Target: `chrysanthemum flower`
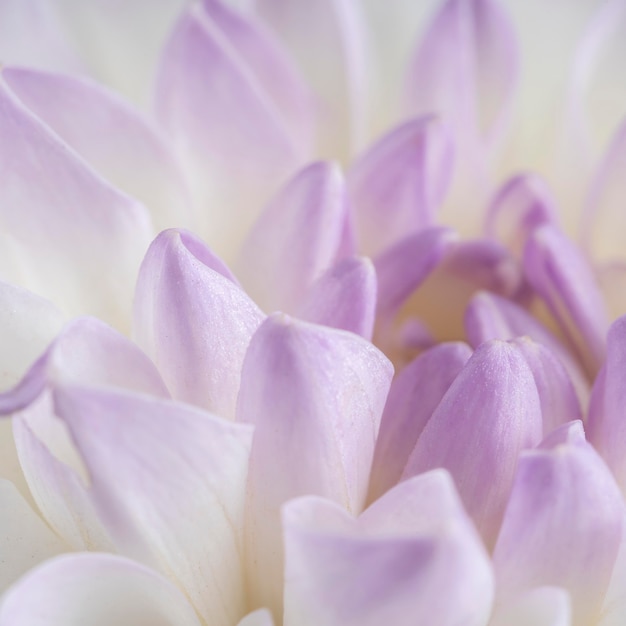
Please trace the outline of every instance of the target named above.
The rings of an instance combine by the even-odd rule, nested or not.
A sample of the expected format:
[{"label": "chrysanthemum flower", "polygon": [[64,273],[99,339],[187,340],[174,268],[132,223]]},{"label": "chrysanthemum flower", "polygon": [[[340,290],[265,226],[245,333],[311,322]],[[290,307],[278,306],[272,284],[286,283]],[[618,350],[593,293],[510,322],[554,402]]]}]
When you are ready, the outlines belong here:
[{"label": "chrysanthemum flower", "polygon": [[416,626],[617,626],[626,623],[626,425],[626,297],[626,241],[623,236],[626,156],[626,87],[623,71],[626,2],[503,0],[258,0],[231,5],[219,0],[5,0],[0,3],[0,376],[0,587],[0,626]]}]

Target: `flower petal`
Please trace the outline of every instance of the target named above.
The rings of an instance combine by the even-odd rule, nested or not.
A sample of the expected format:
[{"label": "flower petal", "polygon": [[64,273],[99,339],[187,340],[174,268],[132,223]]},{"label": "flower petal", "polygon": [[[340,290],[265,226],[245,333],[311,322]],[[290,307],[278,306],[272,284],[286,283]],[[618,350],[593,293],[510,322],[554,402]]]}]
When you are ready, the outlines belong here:
[{"label": "flower petal", "polygon": [[536,588],[522,594],[505,607],[498,610],[490,621],[489,626],[527,626],[531,624],[535,626],[571,626],[571,611],[569,594],[563,588],[546,586]]},{"label": "flower petal", "polygon": [[353,332],[360,335],[366,339],[371,340],[374,326],[377,296],[377,282],[375,269],[371,260],[361,257],[350,257],[335,264],[314,283],[297,311],[297,316],[301,319],[315,323]]},{"label": "flower petal", "polygon": [[138,343],[154,361],[174,398],[200,406],[225,417],[234,417],[242,364],[250,338],[263,319],[263,314],[234,281],[228,269],[192,234],[184,231],[170,230],[160,234],[150,247],[140,271],[135,298],[134,331]]},{"label": "flower petal", "polygon": [[0,479],[0,505],[2,512],[0,519],[0,552],[2,556],[0,563],[0,592],[2,592],[28,570],[42,561],[67,551],[69,547],[56,535],[52,531],[32,509],[12,483],[6,480]]},{"label": "flower petal", "polygon": [[330,626],[371,626],[386,623],[402,626],[419,623],[446,626],[454,624],[485,625],[491,609],[493,582],[489,560],[477,534],[463,510],[450,478],[444,471],[426,473],[399,485],[364,512],[357,520],[353,520],[336,504],[314,497],[305,497],[288,503],[283,509],[286,557],[285,626],[324,624]]},{"label": "flower petal", "polygon": [[598,285],[592,272],[584,257],[574,244],[554,227],[549,225],[544,225],[536,229],[528,241],[524,254],[524,269],[529,282],[546,303],[569,339],[576,348],[588,372],[593,376],[604,359],[606,350],[605,337],[608,326],[608,318]]},{"label": "flower petal", "polygon": [[459,342],[440,344],[419,356],[399,373],[393,380],[384,410],[379,434],[377,439],[370,484],[370,501],[375,500],[399,481],[411,453],[426,424],[444,395],[471,355],[471,351],[467,345]]},{"label": "flower petal", "polygon": [[150,209],[156,228],[161,230],[167,227],[191,225],[190,201],[188,192],[177,163],[160,137],[140,115],[115,95],[90,82],[65,75],[48,73],[25,68],[5,67],[2,71],[3,80],[24,105],[114,186],[139,200]]},{"label": "flower petal", "polygon": [[274,626],[274,623],[271,614],[268,610],[264,609],[260,609],[251,613],[246,616],[239,622],[238,626]]},{"label": "flower petal", "polygon": [[284,315],[275,315],[268,318],[253,337],[244,364],[237,411],[238,419],[256,425],[248,485],[248,562],[253,606],[268,606],[279,616],[282,548],[279,531],[279,508],[286,500],[304,494],[318,494],[336,501],[352,512],[359,512],[365,502],[369,473],[382,410],[392,375],[392,367],[388,360],[368,342],[351,333],[291,320]]},{"label": "flower petal", "polygon": [[403,480],[432,468],[443,467],[450,471],[456,482],[466,507],[488,544],[492,544],[498,530],[512,483],[519,452],[538,443],[541,436],[541,406],[532,373],[518,346],[500,341],[492,341],[479,346],[446,393],[422,432],[404,470]]},{"label": "flower petal", "polygon": [[130,560],[111,555],[99,554],[78,554],[50,560],[21,579],[3,598],[0,608],[0,626],[49,626],[53,625],[74,626],[136,626],[140,624],[161,624],[169,626],[200,626],[200,622],[183,594],[173,585],[155,572]]},{"label": "flower petal", "polygon": [[385,135],[351,166],[348,176],[350,196],[354,205],[356,227],[360,252],[371,256],[379,254],[408,235],[433,225],[435,213],[445,197],[452,170],[452,149],[449,137],[440,121],[431,116],[407,122]]},{"label": "flower petal", "polygon": [[190,182],[202,222],[199,226],[201,232],[218,252],[232,260],[242,242],[242,234],[246,232],[260,209],[277,187],[302,161],[304,157],[285,123],[282,115],[265,91],[254,72],[249,69],[234,43],[230,41],[204,5],[194,4],[181,17],[166,47],[158,77],[156,97],[157,114],[190,177]]},{"label": "flower petal", "polygon": [[[590,445],[585,441],[579,424],[561,426],[563,438],[543,443],[540,449],[521,454],[513,487],[494,554],[499,593],[503,599],[529,588],[544,585],[562,586],[570,592],[574,625],[581,626],[592,623],[597,619],[611,575],[622,536],[624,504],[618,489],[608,469]],[[575,426],[579,435],[573,437],[566,434]]]},{"label": "flower petal", "polygon": [[268,206],[252,229],[242,247],[236,272],[251,297],[267,312],[278,310],[292,314],[314,281],[334,263],[340,250],[346,222],[348,218],[344,180],[337,166],[322,161],[308,166],[293,177]]},{"label": "flower petal", "polygon": [[71,313],[92,313],[122,329],[127,329],[132,290],[139,262],[150,238],[151,226],[144,208],[111,187],[15,98],[5,82],[0,81],[0,142],[12,148],[0,154],[0,168],[3,174],[3,183],[0,187],[0,215],[5,228],[20,245],[24,253],[20,259],[28,275],[28,287],[53,301]]}]

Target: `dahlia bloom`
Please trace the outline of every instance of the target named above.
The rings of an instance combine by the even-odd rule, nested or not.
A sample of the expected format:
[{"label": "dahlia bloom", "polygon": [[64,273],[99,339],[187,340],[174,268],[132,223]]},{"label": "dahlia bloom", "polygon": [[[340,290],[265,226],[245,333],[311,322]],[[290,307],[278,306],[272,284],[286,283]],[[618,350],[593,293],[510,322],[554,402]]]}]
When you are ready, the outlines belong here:
[{"label": "dahlia bloom", "polygon": [[510,0],[315,0],[195,0],[5,0],[0,3],[0,331],[2,335],[0,413],[0,626],[209,626],[517,626],[616,626],[626,622],[626,384],[626,249],[622,237],[626,132],[626,87],[622,75],[626,2]]}]

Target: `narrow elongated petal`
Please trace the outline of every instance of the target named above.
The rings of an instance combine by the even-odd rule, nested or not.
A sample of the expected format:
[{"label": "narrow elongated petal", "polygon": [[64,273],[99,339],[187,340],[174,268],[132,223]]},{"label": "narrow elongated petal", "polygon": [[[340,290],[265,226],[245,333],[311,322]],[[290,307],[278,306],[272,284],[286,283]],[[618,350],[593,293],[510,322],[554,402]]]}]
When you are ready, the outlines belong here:
[{"label": "narrow elongated petal", "polygon": [[560,587],[546,587],[536,588],[522,594],[505,607],[499,607],[489,624],[493,626],[527,626],[531,624],[535,626],[571,626],[571,611],[569,593]]},{"label": "narrow elongated petal", "polygon": [[191,226],[190,199],[178,165],[162,140],[141,116],[115,95],[86,80],[59,74],[48,73],[31,69],[10,67],[2,69],[2,77],[11,90],[28,109],[47,125],[99,173],[117,188],[127,193],[143,203],[150,210],[157,231],[170,226]]},{"label": "narrow elongated petal", "polygon": [[0,591],[2,592],[22,575],[39,563],[70,549],[45,523],[31,508],[12,483],[6,480],[0,480],[0,509],[3,513],[0,517],[0,552],[2,556],[0,563]]},{"label": "narrow elongated petal", "polygon": [[444,198],[452,171],[452,149],[450,140],[440,121],[431,116],[410,121],[393,130],[372,146],[350,169],[348,179],[351,200],[354,206],[355,222],[360,252],[374,257],[405,237],[433,224],[435,214]]},{"label": "narrow elongated petal", "polygon": [[276,0],[260,0],[255,3],[255,9],[291,52],[307,82],[311,85],[319,101],[319,114],[323,124],[317,152],[327,156],[346,158],[359,148],[363,138],[365,115],[365,93],[367,81],[367,62],[363,26],[358,4],[352,0],[322,0],[313,3],[303,0],[286,3]]},{"label": "narrow elongated petal", "polygon": [[622,489],[626,491],[626,451],[624,447],[626,443],[626,423],[624,413],[626,399],[623,381],[623,374],[626,363],[626,317],[621,317],[611,326],[607,340],[607,359],[594,384],[589,410],[589,440],[599,452],[611,469]]},{"label": "narrow elongated petal", "polygon": [[586,440],[578,426],[575,434],[568,434],[576,424],[561,427],[564,436],[543,443],[539,449],[524,453],[520,458],[513,487],[494,554],[499,593],[504,598],[535,586],[548,585],[562,586],[570,592],[574,625],[581,626],[593,623],[597,619],[611,574],[623,533],[623,500],[609,470]]},{"label": "narrow elongated petal", "polygon": [[165,50],[159,73],[156,96],[157,113],[188,173],[200,216],[205,218],[201,232],[218,252],[232,260],[248,228],[263,205],[281,182],[300,164],[304,156],[285,124],[282,115],[265,91],[254,72],[250,71],[240,53],[202,4],[194,4],[181,17]]},{"label": "narrow elongated petal", "polygon": [[[252,433],[249,426],[231,423],[185,405],[129,394],[65,387],[54,390],[55,412],[66,424],[86,466],[91,482],[89,493],[99,516],[119,552],[143,562],[167,574],[185,588],[192,603],[204,620],[212,624],[230,626],[241,614],[243,599],[243,585],[240,556],[248,458]],[[206,528],[207,519],[211,521],[209,533]]]},{"label": "narrow elongated petal", "polygon": [[243,245],[237,267],[237,273],[247,291],[266,313],[278,310],[292,314],[314,281],[333,264],[339,254],[346,222],[348,218],[345,187],[342,175],[338,167],[328,163],[320,162],[308,166],[291,179],[260,216]]},{"label": "narrow elongated petal", "polygon": [[540,400],[531,370],[518,347],[505,342],[493,341],[484,344],[478,348],[450,387],[425,427],[409,459],[403,475],[405,479],[432,468],[443,467],[449,470],[456,482],[465,505],[488,544],[494,542],[512,483],[518,456],[521,450],[535,445],[540,441],[542,429]]},{"label": "narrow elongated petal", "polygon": [[374,265],[369,259],[360,257],[351,257],[338,262],[323,274],[311,287],[306,297],[300,306],[297,315],[301,319],[315,323],[353,332],[360,335],[366,339],[371,340],[374,326],[377,296],[377,281]]},{"label": "narrow elongated petal", "polygon": [[524,254],[524,269],[529,282],[535,290],[545,301],[566,335],[576,348],[589,373],[595,374],[600,364],[604,359],[606,350],[605,337],[608,327],[608,318],[597,283],[587,262],[576,246],[553,226],[545,225],[535,230],[528,242]]},{"label": "narrow elongated petal", "polygon": [[279,314],[268,318],[253,337],[244,364],[237,411],[238,419],[256,425],[248,487],[248,565],[254,606],[269,606],[279,616],[282,549],[279,528],[279,508],[286,500],[304,494],[319,494],[337,502],[353,513],[358,513],[365,503],[370,468],[381,415],[392,374],[391,364],[375,347],[354,334],[295,321]]},{"label": "narrow elongated petal", "polygon": [[0,187],[0,214],[4,227],[20,244],[24,254],[20,260],[29,275],[28,286],[38,293],[51,298],[70,313],[92,313],[124,330],[128,328],[129,313],[128,309],[139,263],[151,235],[151,226],[145,209],[110,186],[18,101],[4,82],[0,80],[0,143],[11,146],[11,151],[3,151],[0,161],[3,183]]},{"label": "narrow elongated petal", "polygon": [[442,398],[471,355],[471,351],[467,345],[462,343],[443,343],[419,356],[396,376],[392,383],[385,407],[377,440],[370,484],[370,500],[375,500],[399,481],[411,453],[423,429]]},{"label": "narrow elongated petal", "polygon": [[0,609],[0,626],[49,626],[53,624],[68,626],[108,626],[112,624],[127,626],[166,624],[170,626],[201,626],[199,621],[184,595],[170,582],[155,572],[130,560],[111,555],[99,554],[82,554],[61,557],[47,562],[24,577],[4,596]]},{"label": "narrow elongated petal", "polygon": [[150,248],[141,268],[135,297],[134,332],[139,344],[156,364],[174,398],[197,405],[229,418],[234,416],[242,364],[250,338],[263,318],[262,313],[235,282],[227,268],[193,235],[184,231],[169,230],[159,235]]},{"label": "narrow elongated petal", "polygon": [[393,489],[355,520],[335,504],[315,497],[302,498],[288,503],[283,510],[286,556],[285,626],[324,624],[331,626],[371,626],[387,623],[399,626],[408,626],[416,623],[450,625],[454,624],[481,625],[486,623],[490,612],[493,589],[492,573],[486,552],[462,507],[449,477],[445,472],[437,471],[414,478]]}]

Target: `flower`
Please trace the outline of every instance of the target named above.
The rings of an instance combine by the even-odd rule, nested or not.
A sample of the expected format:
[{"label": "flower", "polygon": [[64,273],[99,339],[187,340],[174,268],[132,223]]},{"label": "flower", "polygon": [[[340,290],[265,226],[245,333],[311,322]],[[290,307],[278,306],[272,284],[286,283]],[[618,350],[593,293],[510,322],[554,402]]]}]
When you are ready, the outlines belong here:
[{"label": "flower", "polygon": [[263,0],[236,9],[218,0],[147,2],[8,0],[0,4],[0,42],[5,63],[0,84],[0,302],[3,388],[1,476],[0,626],[130,624],[288,626],[587,624],[622,624],[625,615],[624,500],[626,485],[623,372],[626,350],[623,244],[620,237],[622,169],[626,152],[623,87],[616,74],[626,4],[620,0],[545,6],[535,1],[445,0],[441,3]]}]

